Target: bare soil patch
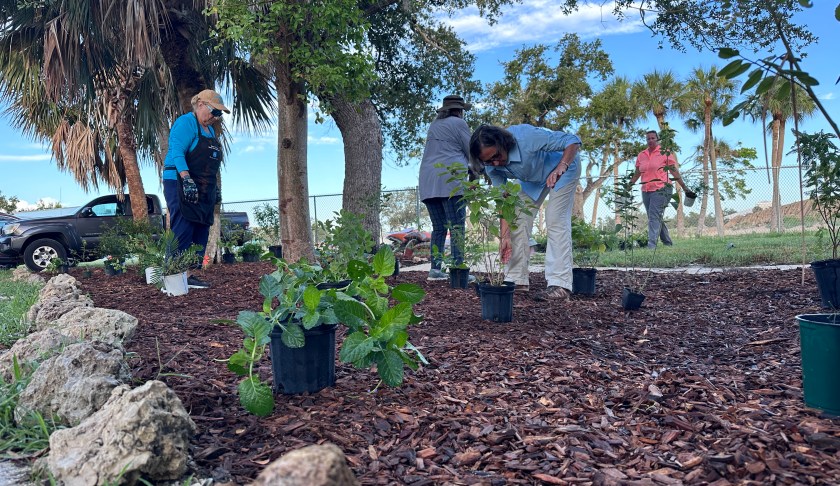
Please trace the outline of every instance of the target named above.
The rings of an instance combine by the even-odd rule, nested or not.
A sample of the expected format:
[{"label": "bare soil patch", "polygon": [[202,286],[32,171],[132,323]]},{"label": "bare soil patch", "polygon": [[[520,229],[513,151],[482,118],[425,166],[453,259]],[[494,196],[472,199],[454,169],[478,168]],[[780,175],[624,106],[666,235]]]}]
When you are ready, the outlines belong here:
[{"label": "bare soil patch", "polygon": [[[377,388],[376,374],[337,363],[337,386],[308,396],[277,396],[277,409],[271,417],[258,418],[246,413],[237,402],[237,377],[220,362],[240,347],[242,334],[237,327],[212,323],[216,319],[234,319],[241,309],[259,309],[258,278],[272,269],[267,262],[216,266],[198,274],[214,286],[173,299],[165,296],[134,273],[109,278],[100,272],[83,279],[78,268],[71,271],[97,306],[120,309],[140,318],[139,330],[128,348],[133,375],[138,382],[160,378],[178,394],[199,428],[192,450],[200,475],[237,483],[248,483],[269,463],[288,451],[313,443],[334,442],[344,451],[354,472],[363,484],[836,484],[840,483],[840,423],[803,406],[797,314],[819,311],[819,297],[811,272],[801,286],[800,271],[735,271],[704,275],[664,274],[652,278],[642,310],[628,314],[620,308],[621,272],[599,271],[597,294],[562,304],[537,302],[517,295],[513,323],[501,324],[480,320],[480,303],[474,291],[449,289],[447,282],[426,282],[423,272],[403,272],[394,280],[420,283],[429,293],[418,309],[426,321],[411,330],[412,339],[431,364],[407,375],[403,388]],[[532,293],[546,287],[542,274],[532,274]],[[264,379],[271,379],[270,361],[265,358],[259,371]]]}]

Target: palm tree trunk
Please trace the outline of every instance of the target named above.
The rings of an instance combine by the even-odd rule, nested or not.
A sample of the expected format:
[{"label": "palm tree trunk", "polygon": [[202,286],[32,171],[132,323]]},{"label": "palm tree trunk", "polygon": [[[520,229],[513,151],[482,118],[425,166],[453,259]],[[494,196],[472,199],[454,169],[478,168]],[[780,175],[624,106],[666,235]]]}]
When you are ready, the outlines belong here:
[{"label": "palm tree trunk", "polygon": [[289,261],[295,262],[302,258],[310,261],[314,261],[314,249],[310,224],[307,161],[307,113],[306,104],[299,97],[303,92],[303,85],[292,81],[291,69],[288,64],[277,63],[275,80],[278,96],[279,126],[278,131],[278,160],[277,164],[280,231],[284,254]]},{"label": "palm tree trunk", "polygon": [[782,131],[783,127],[782,117],[775,114],[771,125],[772,133],[771,165],[772,181],[771,221],[770,223],[771,231],[779,232],[783,232],[779,187],[779,168],[781,164],[781,154],[783,150],[783,135]]},{"label": "palm tree trunk", "polygon": [[371,233],[376,243],[382,240],[380,221],[381,189],[383,138],[379,118],[371,101],[365,100],[359,103],[351,103],[340,97],[330,99],[334,109],[331,114],[344,138],[345,170],[342,204],[344,210],[363,216],[363,226]]},{"label": "palm tree trunk", "polygon": [[[620,158],[619,153],[619,146],[618,141],[614,141],[613,146],[613,156],[614,160],[613,173],[614,188],[613,186],[614,193],[618,191],[619,175],[619,162]],[[621,220],[617,206],[618,205],[614,205],[614,219],[616,224],[620,224]]]},{"label": "palm tree trunk", "polygon": [[121,117],[116,126],[119,145],[119,151],[124,167],[126,182],[128,188],[132,213],[134,221],[145,221],[148,217],[148,209],[146,201],[146,196],[138,163],[133,126],[129,120],[125,117]]},{"label": "palm tree trunk", "polygon": [[724,218],[721,200],[720,188],[716,162],[716,148],[713,142],[711,147],[710,158],[711,174],[712,178],[714,199],[715,211],[715,217],[717,232],[717,236],[724,236]]},{"label": "palm tree trunk", "polygon": [[[711,152],[711,146],[712,142],[711,137],[711,124],[705,124],[702,161],[703,181],[704,187],[709,187],[709,156]],[[701,203],[698,220],[698,235],[701,236],[705,233],[705,221],[708,203],[708,198],[703,197]]]}]

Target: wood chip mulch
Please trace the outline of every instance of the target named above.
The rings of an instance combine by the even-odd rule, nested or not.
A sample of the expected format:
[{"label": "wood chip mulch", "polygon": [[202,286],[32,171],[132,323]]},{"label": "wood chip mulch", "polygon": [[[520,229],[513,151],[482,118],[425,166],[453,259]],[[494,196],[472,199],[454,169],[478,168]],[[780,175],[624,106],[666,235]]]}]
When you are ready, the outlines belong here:
[{"label": "wood chip mulch", "polygon": [[[197,274],[212,284],[212,289],[192,290],[184,297],[166,297],[134,273],[109,278],[99,271],[84,279],[79,269],[70,270],[98,307],[121,309],[139,318],[141,324],[128,348],[133,375],[138,383],[160,378],[176,392],[198,426],[192,449],[198,475],[241,485],[254,479],[265,466],[288,451],[312,444],[331,442],[341,447],[361,484],[459,485],[568,484],[622,485],[727,484],[840,484],[840,422],[803,405],[797,313],[819,312],[819,296],[810,270],[801,285],[802,270],[728,271],[706,275],[660,274],[651,279],[642,309],[628,314],[620,308],[622,272],[599,271],[596,296],[574,298],[569,304],[545,303],[516,295],[513,323],[501,324],[480,320],[480,303],[474,291],[450,289],[447,282],[425,282],[425,272],[403,272],[392,281],[420,283],[429,294],[417,308],[426,320],[411,330],[412,342],[420,348],[431,364],[408,374],[402,388],[378,387],[376,373],[336,363],[337,385],[312,395],[278,396],[275,414],[263,419],[247,414],[238,403],[237,377],[221,362],[241,346],[242,332],[236,327],[212,322],[217,319],[234,319],[241,309],[259,310],[258,277],[273,270],[267,262],[215,266]],[[546,287],[542,274],[532,274],[531,293]],[[264,380],[271,380],[271,365],[266,357],[259,370]]]}]

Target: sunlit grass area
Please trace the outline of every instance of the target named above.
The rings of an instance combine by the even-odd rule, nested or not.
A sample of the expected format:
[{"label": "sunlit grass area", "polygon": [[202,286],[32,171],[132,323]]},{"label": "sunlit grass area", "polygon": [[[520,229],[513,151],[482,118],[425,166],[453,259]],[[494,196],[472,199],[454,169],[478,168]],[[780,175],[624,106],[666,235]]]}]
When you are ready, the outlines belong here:
[{"label": "sunlit grass area", "polygon": [[42,284],[37,284],[21,282],[15,282],[11,280],[12,271],[8,270],[0,270],[0,345],[7,347],[11,346],[16,340],[27,334],[28,324],[24,318],[27,311],[36,301]]}]

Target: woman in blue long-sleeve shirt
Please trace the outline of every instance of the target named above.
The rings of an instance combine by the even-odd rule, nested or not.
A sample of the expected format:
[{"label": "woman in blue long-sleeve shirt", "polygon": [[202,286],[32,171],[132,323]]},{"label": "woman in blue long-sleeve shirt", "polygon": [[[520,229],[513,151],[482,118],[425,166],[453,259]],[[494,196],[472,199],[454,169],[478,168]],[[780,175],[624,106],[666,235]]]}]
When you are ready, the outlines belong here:
[{"label": "woman in blue long-sleeve shirt", "polygon": [[[479,127],[473,134],[470,141],[471,162],[482,164],[494,186],[503,184],[509,179],[517,181],[522,187],[521,196],[539,208],[546,199],[546,231],[548,236],[545,264],[547,289],[533,297],[538,300],[569,301],[572,287],[572,255],[571,218],[574,196],[581,170],[578,154],[581,142],[577,135],[522,124],[504,128],[486,125]],[[523,213],[517,218],[515,231],[503,220],[501,224],[500,253],[503,261],[507,261],[505,280],[516,283],[516,291],[527,292],[529,287],[528,261],[529,257],[529,229],[533,226],[534,214]]]},{"label": "woman in blue long-sleeve shirt", "polygon": [[[198,256],[203,257],[214,215],[214,206],[222,200],[217,183],[217,176],[223,156],[220,142],[212,125],[222,117],[222,112],[230,113],[219,94],[212,90],[203,90],[191,99],[193,111],[177,118],[170,131],[168,152],[165,159],[162,177],[164,192],[170,219],[170,227],[178,239],[180,251],[184,251],[194,243],[202,247]],[[206,288],[210,285],[194,276],[188,276],[189,287]]]}]

